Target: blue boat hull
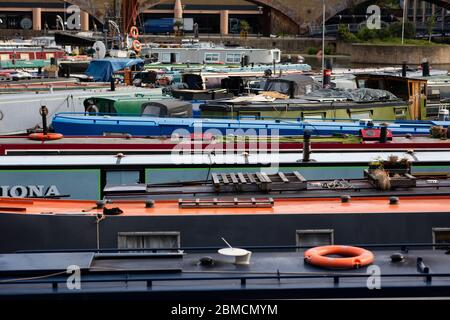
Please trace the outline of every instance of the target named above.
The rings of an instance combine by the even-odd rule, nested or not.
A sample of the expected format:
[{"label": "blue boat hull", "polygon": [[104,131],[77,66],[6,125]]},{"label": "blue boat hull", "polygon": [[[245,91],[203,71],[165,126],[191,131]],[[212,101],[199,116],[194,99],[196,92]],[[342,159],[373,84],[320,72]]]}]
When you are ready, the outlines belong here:
[{"label": "blue boat hull", "polygon": [[[257,120],[202,119],[190,118],[167,118],[145,117],[122,117],[88,116],[77,114],[56,114],[52,123],[54,130],[67,136],[102,136],[108,133],[129,134],[139,136],[169,136],[176,133],[182,136],[194,133],[218,135],[229,135],[292,136],[303,135],[305,131],[309,131],[312,135],[352,134],[357,136],[361,130],[368,127],[357,122],[316,122],[288,120],[275,121]],[[450,122],[423,121],[395,122],[389,125],[389,129],[395,135],[411,134],[416,135],[425,135],[429,134],[431,126],[436,125],[449,126]]]}]

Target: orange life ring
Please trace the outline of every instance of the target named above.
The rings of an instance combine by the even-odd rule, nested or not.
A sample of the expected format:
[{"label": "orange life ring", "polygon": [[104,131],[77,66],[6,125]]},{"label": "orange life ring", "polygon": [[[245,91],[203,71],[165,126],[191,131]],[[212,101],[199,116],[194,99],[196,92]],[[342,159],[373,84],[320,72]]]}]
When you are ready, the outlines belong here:
[{"label": "orange life ring", "polygon": [[[331,246],[324,246],[312,248],[308,250],[304,253],[304,258],[306,262],[312,265],[328,268],[335,268],[346,269],[357,268],[369,265],[374,262],[374,257],[373,253],[365,249],[357,247],[347,246],[329,245]],[[344,256],[341,258],[327,257],[327,255],[339,255]]]},{"label": "orange life ring", "polygon": [[142,47],[141,42],[140,44],[139,40],[134,40],[132,44],[132,47],[134,51],[139,52],[141,51]]},{"label": "orange life ring", "polygon": [[139,36],[139,31],[137,27],[135,26],[134,26],[130,28],[129,36],[135,39],[137,39]]},{"label": "orange life ring", "polygon": [[33,133],[28,136],[28,138],[31,140],[45,141],[48,140],[58,140],[63,138],[63,135],[58,133],[46,133],[48,134],[40,133]]}]

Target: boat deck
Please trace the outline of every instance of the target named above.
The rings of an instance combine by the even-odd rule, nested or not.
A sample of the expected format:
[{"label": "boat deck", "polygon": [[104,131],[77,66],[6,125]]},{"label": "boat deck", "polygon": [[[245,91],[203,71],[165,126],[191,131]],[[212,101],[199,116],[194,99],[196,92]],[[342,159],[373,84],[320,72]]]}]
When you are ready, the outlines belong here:
[{"label": "boat deck", "polygon": [[[374,250],[375,259],[374,264],[381,271],[379,283],[371,281],[372,287],[368,287],[369,276],[373,273],[366,267],[350,270],[329,270],[309,265],[303,261],[303,250],[296,252],[287,252],[271,250],[267,252],[252,252],[250,265],[234,265],[234,258],[221,255],[211,250],[198,253],[171,254],[95,252],[23,253],[0,255],[0,297],[25,297],[38,294],[47,296],[92,295],[97,298],[115,293],[123,299],[130,293],[140,296],[145,296],[163,299],[168,297],[205,299],[224,298],[281,298],[368,297],[405,297],[448,296],[450,283],[449,265],[450,257],[445,251],[414,248],[402,253],[405,260],[396,263],[392,262],[390,256],[400,248],[393,247]],[[82,285],[80,290],[69,290],[66,285],[67,278],[66,269],[68,264],[81,266]],[[212,260],[212,265],[203,265],[198,261],[207,256]],[[421,262],[428,272],[421,272],[418,266]],[[36,275],[36,279],[26,280],[32,275]]]},{"label": "boat deck", "polygon": [[[183,149],[189,149],[195,153],[204,152],[214,148],[214,150],[250,151],[254,150],[260,152],[271,150],[278,150],[282,152],[296,151],[301,152],[303,148],[303,137],[283,137],[278,140],[270,140],[265,138],[240,140],[225,139],[210,139],[203,137],[179,140],[168,137],[107,136],[103,137],[65,137],[59,140],[39,141],[31,140],[24,136],[0,136],[0,155],[51,154],[56,152],[60,154],[99,154],[124,152],[129,153],[167,153],[178,147],[183,146]],[[427,136],[395,137],[390,141],[383,143],[376,141],[363,141],[358,137],[352,136],[347,138],[333,137],[311,137],[311,148],[313,152],[325,150],[386,150],[450,150],[450,140],[433,139]]]},{"label": "boat deck", "polygon": [[[147,209],[145,201],[115,201],[104,206],[108,209],[118,208],[123,212],[119,216],[171,216],[178,215],[182,216],[193,215],[267,215],[302,214],[360,214],[383,213],[439,213],[446,214],[450,213],[450,196],[420,196],[416,197],[401,197],[397,204],[390,204],[389,197],[367,198],[354,197],[347,203],[342,203],[340,199],[307,198],[275,199],[264,197],[254,199],[244,198],[225,198],[194,200],[158,200],[154,202],[153,207]],[[0,198],[0,212],[24,215],[100,215],[106,213],[103,208],[98,208],[96,201],[64,200],[29,199]]]}]

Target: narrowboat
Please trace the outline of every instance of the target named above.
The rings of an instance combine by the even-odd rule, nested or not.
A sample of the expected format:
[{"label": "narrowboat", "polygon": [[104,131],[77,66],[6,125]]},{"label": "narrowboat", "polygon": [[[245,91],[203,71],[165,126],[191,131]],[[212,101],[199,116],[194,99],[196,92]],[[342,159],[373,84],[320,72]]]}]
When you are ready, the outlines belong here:
[{"label": "narrowboat", "polygon": [[422,120],[427,119],[426,100],[426,80],[397,77],[382,78],[386,81],[382,85],[376,80],[369,81],[361,75],[357,77],[360,87],[352,90],[334,89],[318,89],[311,77],[304,75],[289,75],[276,78],[267,78],[260,87],[262,91],[275,91],[284,94],[286,99],[280,99],[269,102],[254,102],[250,99],[234,99],[219,101],[212,101],[200,106],[202,117],[229,117],[233,118],[243,116],[258,119],[271,118],[280,119],[284,118],[297,119],[313,118],[318,119],[354,119],[395,120]]},{"label": "narrowboat", "polygon": [[236,246],[248,245],[255,246],[265,246],[268,242],[275,246],[330,245],[341,242],[349,245],[403,243],[437,243],[448,240],[450,223],[450,204],[448,195],[438,196],[425,189],[426,196],[387,197],[379,193],[374,197],[353,197],[331,198],[323,197],[301,198],[273,198],[268,195],[250,198],[234,196],[225,198],[218,196],[207,199],[145,200],[86,201],[0,198],[0,252],[5,253],[21,250],[108,249],[113,248],[138,250],[142,249],[190,247],[215,247],[222,244],[221,236]]},{"label": "narrowboat", "polygon": [[180,63],[207,64],[217,64],[240,65],[243,59],[247,65],[252,63],[257,64],[266,64],[279,63],[281,60],[281,51],[278,49],[259,49],[239,47],[228,47],[212,44],[214,43],[191,43],[179,45],[155,45],[157,44],[144,45],[140,55],[148,57],[154,62],[174,64]]},{"label": "narrowboat", "polygon": [[52,86],[49,87],[47,92],[29,92],[17,94],[0,95],[0,135],[23,134],[42,125],[42,118],[39,112],[42,105],[46,106],[48,110],[47,123],[51,124],[52,118],[55,113],[64,111],[69,112],[85,112],[85,100],[94,96],[113,97],[129,97],[137,94],[144,95],[153,95],[159,97],[163,96],[161,89],[155,89],[131,87],[117,86],[114,91],[110,91],[110,85],[109,83],[100,89],[90,89],[88,87],[82,90],[69,90],[54,91]]},{"label": "narrowboat", "polygon": [[180,144],[169,153],[136,153],[122,151],[116,154],[99,152],[103,148],[98,146],[99,154],[91,153],[87,154],[66,152],[62,154],[58,152],[36,153],[13,153],[0,157],[0,194],[5,197],[33,197],[83,199],[101,199],[104,195],[104,189],[106,185],[178,183],[193,181],[207,181],[214,173],[245,172],[263,172],[268,173],[299,171],[306,179],[359,179],[364,177],[364,170],[372,162],[393,157],[410,161],[413,174],[432,172],[446,175],[450,170],[450,152],[446,150],[420,150],[401,149],[385,151],[373,150],[360,151],[356,149],[340,150],[326,150],[310,152],[279,152],[277,145],[272,149],[266,145],[267,152],[258,149],[258,145],[253,146],[254,151],[237,152],[232,149],[214,150],[214,143],[200,153],[193,153],[193,146],[189,144]]},{"label": "narrowboat", "polygon": [[100,114],[107,115],[147,116],[159,117],[190,118],[194,116],[199,118],[200,114],[198,108],[194,109],[191,103],[184,101],[176,100],[168,96],[163,95],[159,96],[154,94],[146,95],[139,95],[137,94],[133,96],[113,96],[109,97],[101,96],[94,96],[84,101],[85,111],[92,115],[96,115]]},{"label": "narrowboat", "polygon": [[439,126],[446,128],[450,125],[450,121],[408,121],[376,122],[369,119],[353,120],[332,119],[327,121],[319,119],[295,119],[257,120],[245,117],[237,119],[195,118],[167,118],[115,116],[65,112],[54,115],[52,125],[55,131],[66,136],[99,136],[115,134],[117,135],[130,134],[134,136],[170,136],[175,134],[179,136],[189,136],[193,134],[205,134],[217,136],[234,135],[263,136],[299,136],[308,131],[315,135],[325,135],[346,134],[359,135],[361,129],[378,129],[384,126],[388,126],[393,135],[404,135],[408,134],[417,135],[428,135],[432,127]]},{"label": "narrowboat", "polygon": [[14,62],[22,61],[43,60],[47,60],[49,64],[51,58],[61,58],[65,55],[65,51],[54,43],[50,38],[43,37],[39,38],[35,38],[30,40],[20,40],[4,41],[0,42],[0,66],[3,68],[9,68],[11,64],[14,65]]},{"label": "narrowboat", "polygon": [[[152,308],[152,314],[159,313],[176,317],[199,317],[208,318],[225,315],[234,317],[238,314],[247,317],[278,317],[286,312],[288,306],[294,310],[300,306],[298,299],[308,299],[308,307],[315,306],[310,299],[321,299],[316,306],[324,308],[324,299],[448,299],[450,295],[449,276],[450,257],[445,244],[438,246],[429,243],[415,244],[363,245],[359,247],[327,246],[282,247],[266,242],[264,247],[255,247],[248,244],[235,244],[231,241],[213,248],[200,247],[169,251],[159,249],[134,251],[121,249],[99,250],[65,250],[57,251],[22,252],[0,255],[0,298],[5,301],[11,300],[50,299],[60,302],[66,300],[72,301],[76,299],[94,301],[114,300],[127,301],[145,300],[145,306]],[[356,261],[361,252],[371,257],[370,262],[357,268],[332,269],[312,264],[307,258],[312,250],[354,251],[351,257]],[[74,281],[76,272],[80,277],[80,283]],[[240,301],[229,305],[226,301]],[[305,307],[304,314],[312,310]],[[288,304],[286,300],[295,300]]]},{"label": "narrowboat", "polygon": [[[186,148],[190,148],[193,153],[209,152],[212,144],[217,152],[225,152],[229,150],[236,152],[253,152],[258,151],[267,152],[271,151],[300,153],[308,143],[303,137],[274,137],[230,136],[223,137],[199,136],[194,135],[189,138],[184,138],[181,142],[176,139],[164,137],[140,137],[128,135],[89,137],[85,136],[77,137],[64,137],[58,140],[33,140],[26,136],[0,136],[0,155],[12,155],[77,154],[81,155],[98,154],[109,154],[114,155],[119,153],[134,154],[155,154],[170,153],[181,145]],[[416,135],[406,137],[389,135],[389,130],[384,141],[381,132],[375,129],[362,130],[360,136],[347,135],[337,136],[313,136],[308,139],[311,152],[330,150],[329,151],[351,150],[368,151],[372,150],[385,151],[412,150],[450,150],[450,138],[439,136],[433,137]]]}]

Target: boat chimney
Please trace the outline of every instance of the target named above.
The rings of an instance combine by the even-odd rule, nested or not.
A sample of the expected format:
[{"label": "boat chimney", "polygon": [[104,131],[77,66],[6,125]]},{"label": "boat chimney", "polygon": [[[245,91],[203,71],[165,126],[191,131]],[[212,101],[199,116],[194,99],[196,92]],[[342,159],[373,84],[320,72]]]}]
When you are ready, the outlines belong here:
[{"label": "boat chimney", "polygon": [[324,67],[323,74],[323,88],[330,88],[331,86],[332,65],[331,61],[328,59],[327,58],[325,69]]},{"label": "boat chimney", "polygon": [[430,76],[430,66],[428,61],[425,57],[422,61],[421,68],[422,66],[422,73],[423,77],[426,77]]},{"label": "boat chimney", "polygon": [[66,72],[65,74],[66,78],[70,78],[71,72],[71,68],[69,64],[66,66]]},{"label": "boat chimney", "polygon": [[115,91],[115,81],[113,77],[111,77],[110,84],[110,89],[111,91]]},{"label": "boat chimney", "polygon": [[45,135],[49,134],[48,133],[48,131],[47,120],[48,110],[46,106],[41,106],[40,113],[42,119],[43,133]]},{"label": "boat chimney", "polygon": [[379,142],[382,143],[386,143],[387,141],[387,127],[386,125],[382,125],[380,128],[380,138]]},{"label": "boat chimney", "polygon": [[403,61],[402,66],[402,77],[406,77],[407,75],[407,66],[406,61]]},{"label": "boat chimney", "polygon": [[304,137],[303,142],[303,162],[309,162],[310,160],[311,147],[311,143],[310,138],[311,138],[311,134],[309,130],[305,130],[303,136]]}]

